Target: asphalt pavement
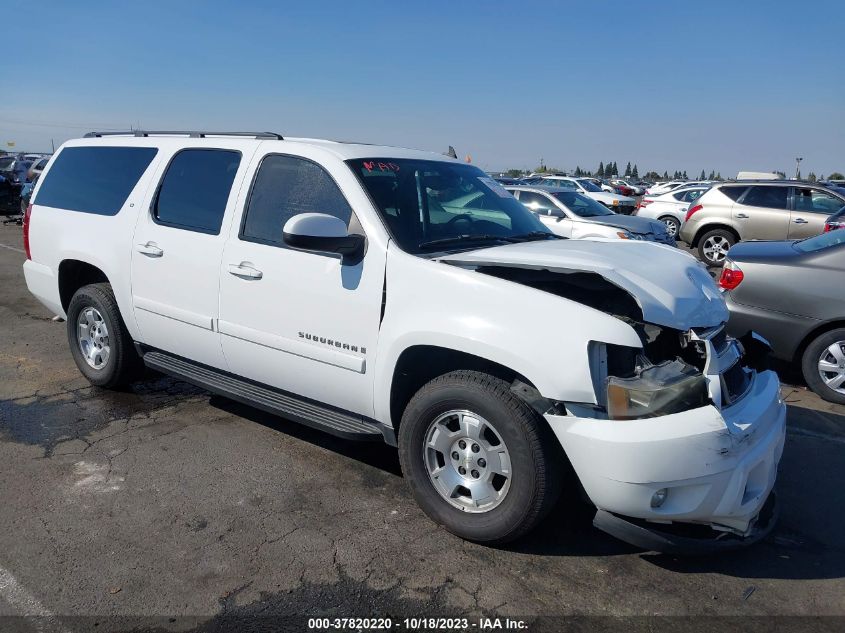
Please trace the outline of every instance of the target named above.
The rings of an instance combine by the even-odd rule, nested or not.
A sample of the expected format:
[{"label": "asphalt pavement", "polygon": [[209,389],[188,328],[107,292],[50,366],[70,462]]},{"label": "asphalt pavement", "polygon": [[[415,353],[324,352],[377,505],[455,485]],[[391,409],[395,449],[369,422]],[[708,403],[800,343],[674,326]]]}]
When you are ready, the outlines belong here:
[{"label": "asphalt pavement", "polygon": [[93,389],[78,372],[67,349],[65,326],[28,294],[22,275],[21,227],[5,226],[0,228],[0,613],[0,628],[28,630],[213,630],[228,618],[274,616],[307,629],[303,616],[510,616],[541,624],[547,616],[578,616],[596,626],[589,616],[734,616],[806,616],[845,615],[845,407],[824,402],[799,385],[783,387],[788,407],[788,435],[779,478],[782,517],[773,535],[747,551],[689,560],[641,552],[593,529],[590,510],[567,498],[535,532],[506,548],[491,548],[462,541],[432,524],[416,506],[403,480],[394,448],[340,440],[209,394],[180,381],[151,374],[123,393]]}]

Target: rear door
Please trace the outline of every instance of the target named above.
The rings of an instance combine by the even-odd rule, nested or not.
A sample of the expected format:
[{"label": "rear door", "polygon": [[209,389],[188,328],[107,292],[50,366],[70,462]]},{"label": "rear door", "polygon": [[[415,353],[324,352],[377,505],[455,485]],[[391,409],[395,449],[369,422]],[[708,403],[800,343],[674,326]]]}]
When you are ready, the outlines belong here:
[{"label": "rear door", "polygon": [[742,240],[784,240],[789,236],[790,214],[788,199],[789,195],[789,187],[774,185],[751,185],[732,207],[732,215]]},{"label": "rear door", "polygon": [[844,201],[831,193],[814,187],[792,187],[791,201],[792,205],[789,233],[789,239],[802,239],[823,233],[826,219],[845,205]]},{"label": "rear door", "polygon": [[234,211],[235,201],[255,145],[237,141],[221,141],[217,147],[180,148],[167,160],[163,160],[157,177],[158,183],[148,206],[139,216],[134,235],[131,270],[133,307],[143,343],[217,368],[226,369],[216,324],[218,316],[220,261]]}]

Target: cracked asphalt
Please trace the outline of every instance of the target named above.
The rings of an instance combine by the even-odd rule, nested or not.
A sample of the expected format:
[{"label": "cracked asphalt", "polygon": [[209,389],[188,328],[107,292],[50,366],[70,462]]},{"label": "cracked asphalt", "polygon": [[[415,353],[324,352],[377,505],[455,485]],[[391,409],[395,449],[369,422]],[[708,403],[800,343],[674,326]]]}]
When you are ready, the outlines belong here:
[{"label": "cracked asphalt", "polygon": [[[23,253],[0,247],[0,568],[16,582],[0,580],[0,616],[31,615],[40,608],[45,619],[13,620],[23,630],[91,630],[153,627],[162,630],[209,630],[228,617],[327,615],[335,616],[508,615],[531,619],[549,615],[607,616],[688,615],[845,615],[845,407],[825,403],[802,387],[783,387],[789,405],[788,436],[779,479],[782,514],[778,528],[766,541],[746,551],[702,559],[681,559],[641,552],[593,529],[590,511],[567,498],[531,536],[500,550],[464,542],[433,525],[416,506],[402,479],[394,448],[339,440],[209,394],[184,383],[152,374],[126,392],[114,393],[90,387],[75,368],[67,348],[65,328],[26,292],[22,272]],[[0,244],[21,249],[20,227],[0,226]]]}]

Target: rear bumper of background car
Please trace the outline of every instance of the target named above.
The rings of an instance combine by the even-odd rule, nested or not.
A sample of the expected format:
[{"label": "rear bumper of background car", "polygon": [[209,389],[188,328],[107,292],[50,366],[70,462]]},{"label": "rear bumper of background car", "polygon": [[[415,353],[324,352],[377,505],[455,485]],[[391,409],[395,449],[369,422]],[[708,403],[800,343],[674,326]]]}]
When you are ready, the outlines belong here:
[{"label": "rear bumper of background car", "polygon": [[[596,524],[616,536],[644,546],[647,541],[643,535],[653,533],[653,545],[668,545],[666,536],[659,536],[661,529],[670,532],[680,525],[708,528],[721,539],[750,543],[758,536],[763,522],[758,520],[773,488],[785,438],[785,406],[779,396],[779,381],[772,371],[756,373],[748,393],[734,405],[721,410],[712,405],[680,413],[653,418],[623,421],[551,415],[545,416],[567,454],[587,494],[598,510]],[[655,506],[658,491],[665,491],[665,501]],[[623,530],[621,524],[633,526]]]}]

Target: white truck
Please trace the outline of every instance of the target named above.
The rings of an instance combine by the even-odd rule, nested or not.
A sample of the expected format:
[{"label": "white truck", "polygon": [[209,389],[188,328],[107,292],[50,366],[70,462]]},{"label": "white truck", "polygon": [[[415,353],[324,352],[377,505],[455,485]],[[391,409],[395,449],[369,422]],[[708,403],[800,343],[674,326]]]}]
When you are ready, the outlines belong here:
[{"label": "white truck", "polygon": [[134,132],[124,134],[96,133],[65,143],[47,165],[24,217],[25,275],[29,291],[53,312],[66,318],[70,351],[81,372],[94,385],[110,388],[132,381],[144,365],[240,401],[352,440],[379,440],[397,446],[404,475],[425,514],[457,535],[480,542],[503,543],[525,534],[551,509],[563,487],[580,490],[596,508],[595,525],[642,547],[664,551],[709,551],[742,546],[763,537],[774,523],[776,504],[772,491],[784,441],[785,410],[776,374],[759,366],[757,340],[749,336],[744,346],[725,335],[726,306],[705,268],[677,249],[631,240],[566,240],[554,235],[507,191],[477,168],[431,152],[288,137],[266,133]]}]

